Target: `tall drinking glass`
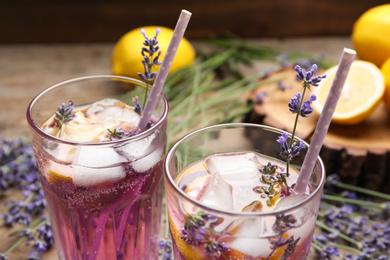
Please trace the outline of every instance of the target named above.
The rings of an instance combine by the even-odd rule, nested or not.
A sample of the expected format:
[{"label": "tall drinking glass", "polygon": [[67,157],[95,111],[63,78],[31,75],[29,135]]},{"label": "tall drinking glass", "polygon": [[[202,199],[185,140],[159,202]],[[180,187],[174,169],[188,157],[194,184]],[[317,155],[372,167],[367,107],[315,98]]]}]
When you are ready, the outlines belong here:
[{"label": "tall drinking glass", "polygon": [[[55,245],[60,259],[104,260],[109,259],[158,259],[158,242],[160,227],[162,196],[163,191],[162,172],[167,139],[166,132],[168,109],[167,100],[162,95],[151,117],[151,127],[141,133],[130,135],[124,138],[98,142],[65,140],[49,134],[42,129],[42,125],[56,112],[58,106],[72,100],[75,106],[87,106],[99,100],[104,104],[109,103],[114,99],[120,106],[130,108],[134,97],[143,98],[146,86],[140,81],[129,78],[109,75],[84,77],[63,82],[47,89],[33,99],[27,110],[27,118],[31,132],[33,146],[42,185],[47,203],[54,235]],[[100,104],[90,108],[87,113],[99,113],[99,120],[105,121],[109,116],[131,124],[135,110],[128,109],[124,111],[112,114],[116,107],[104,110],[105,114],[99,112]],[[89,127],[77,127],[79,122],[75,122],[72,130],[63,130],[77,136],[81,136],[87,140],[94,140],[96,131],[89,132]]]},{"label": "tall drinking glass", "polygon": [[[279,259],[300,260],[307,259],[310,248],[325,178],[325,171],[322,161],[318,158],[304,197],[299,196],[290,204],[282,203],[284,198],[290,193],[298,174],[307,149],[301,150],[300,154],[291,161],[287,183],[290,188],[278,181],[286,172],[286,165],[280,153],[282,149],[277,141],[284,131],[262,125],[238,123],[211,126],[192,132],[177,142],[167,154],[164,165],[169,224],[173,245],[175,259]],[[294,141],[301,141],[297,137]]]}]

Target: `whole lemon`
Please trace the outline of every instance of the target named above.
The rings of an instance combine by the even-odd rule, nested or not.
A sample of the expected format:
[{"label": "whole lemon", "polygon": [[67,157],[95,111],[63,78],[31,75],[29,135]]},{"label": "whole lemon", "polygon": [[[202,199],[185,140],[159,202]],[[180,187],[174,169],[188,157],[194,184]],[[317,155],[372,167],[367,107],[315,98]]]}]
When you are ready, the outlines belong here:
[{"label": "whole lemon", "polygon": [[389,58],[382,64],[381,69],[381,70],[383,74],[385,82],[385,93],[383,99],[389,111],[390,109],[390,58]]},{"label": "whole lemon", "polygon": [[[146,26],[144,27],[136,28],[123,35],[115,45],[112,53],[111,68],[114,75],[126,76],[139,79],[138,72],[144,73],[144,67],[142,63],[143,57],[141,53],[142,47],[144,47],[143,43],[145,38],[141,33],[141,28],[145,29],[146,34],[149,39],[154,37],[156,33],[156,29],[160,27],[161,31],[157,36],[158,44],[162,53],[159,59],[161,63],[163,59],[173,34],[173,30],[160,26]],[[195,50],[189,41],[183,37],[177,51],[169,72],[169,74],[179,69],[192,64],[195,58]],[[159,65],[154,67],[153,71],[158,70]]]},{"label": "whole lemon", "polygon": [[369,61],[380,67],[383,62],[390,56],[390,4],[386,4],[371,8],[362,14],[354,24],[352,34],[352,42],[359,58],[363,60]]}]

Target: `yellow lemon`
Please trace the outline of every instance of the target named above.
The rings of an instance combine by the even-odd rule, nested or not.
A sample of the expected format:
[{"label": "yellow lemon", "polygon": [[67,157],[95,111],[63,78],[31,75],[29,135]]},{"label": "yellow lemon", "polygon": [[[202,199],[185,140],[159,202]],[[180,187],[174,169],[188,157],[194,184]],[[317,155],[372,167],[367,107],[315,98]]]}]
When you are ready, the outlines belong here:
[{"label": "yellow lemon", "polygon": [[[352,125],[357,124],[368,118],[381,101],[385,91],[384,78],[381,71],[372,62],[361,61],[357,60],[352,63],[350,70],[332,119],[332,122],[345,125]],[[326,100],[338,66],[334,66],[326,71],[327,78],[322,80],[318,87],[313,88],[313,93],[317,95],[317,100],[313,104],[313,108],[319,113],[321,113]]]},{"label": "yellow lemon", "polygon": [[50,183],[70,182],[72,182],[72,177],[73,173],[71,168],[68,166],[63,165],[53,162],[51,162],[48,167],[46,174],[47,181]]},{"label": "yellow lemon", "polygon": [[[144,37],[141,33],[141,28],[145,29],[146,34],[149,39],[154,37],[156,33],[156,29],[160,27],[161,31],[157,37],[159,47],[160,45],[161,55],[158,61],[162,62],[167,49],[173,35],[173,30],[165,27],[157,26],[147,26],[145,27],[141,27],[130,31],[121,37],[114,47],[112,54],[112,73],[115,75],[126,76],[139,79],[138,72],[144,74],[144,67],[142,63],[143,57],[141,53],[142,46],[143,48]],[[191,65],[195,59],[195,50],[191,44],[187,39],[183,38],[177,51],[169,73],[171,73],[181,68]],[[158,70],[158,66],[152,71]]]},{"label": "yellow lemon", "polygon": [[389,111],[390,109],[390,58],[388,58],[383,64],[381,67],[381,70],[383,74],[385,81],[385,85],[386,89],[385,92],[383,99]]},{"label": "yellow lemon", "polygon": [[355,23],[353,27],[352,36],[352,40],[359,59],[369,61],[375,64],[379,67],[390,55],[390,4],[386,4],[371,8],[361,15]]}]

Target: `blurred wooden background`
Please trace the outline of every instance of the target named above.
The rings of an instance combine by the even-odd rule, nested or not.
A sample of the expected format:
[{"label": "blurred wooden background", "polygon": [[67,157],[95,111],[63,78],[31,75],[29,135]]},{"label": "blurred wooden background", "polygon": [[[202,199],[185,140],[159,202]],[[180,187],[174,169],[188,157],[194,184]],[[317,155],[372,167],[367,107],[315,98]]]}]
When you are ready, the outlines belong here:
[{"label": "blurred wooden background", "polygon": [[312,36],[345,35],[350,34],[354,22],[363,12],[371,7],[389,2],[384,0],[274,0],[270,1],[262,0],[158,0],[141,1],[121,0],[59,0],[55,1],[43,0],[0,0],[0,43],[36,43],[109,42],[115,41],[126,32],[139,26],[152,25],[159,25],[174,28],[181,9],[186,9],[194,13],[185,37],[192,39],[198,39],[230,32],[246,38]]}]

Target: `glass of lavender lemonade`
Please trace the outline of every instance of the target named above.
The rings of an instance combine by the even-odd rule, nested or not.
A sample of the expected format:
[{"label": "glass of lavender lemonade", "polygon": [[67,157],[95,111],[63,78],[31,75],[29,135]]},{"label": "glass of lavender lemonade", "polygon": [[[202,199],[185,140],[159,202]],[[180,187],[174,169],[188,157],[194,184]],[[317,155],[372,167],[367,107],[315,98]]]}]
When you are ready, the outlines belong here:
[{"label": "glass of lavender lemonade", "polygon": [[167,138],[166,133],[168,106],[166,99],[161,95],[146,130],[139,131],[138,128],[146,87],[143,82],[129,78],[109,75],[84,77],[71,80],[52,86],[38,95],[30,104],[27,111],[27,118],[31,132],[33,145],[41,181],[44,191],[54,235],[55,244],[59,259],[83,260],[130,259],[157,259],[160,228],[163,189],[162,174]]},{"label": "glass of lavender lemonade", "polygon": [[283,131],[262,125],[238,123],[211,126],[195,131],[182,138],[169,150],[164,163],[166,191],[170,232],[172,237],[175,259],[251,259],[274,260],[279,259],[300,260],[307,259],[310,249],[325,178],[325,171],[322,160],[318,157],[304,196],[293,194],[293,188],[299,174],[299,170],[309,145],[296,137],[292,141],[302,143],[302,149],[289,164],[288,172],[281,151],[281,145],[277,141],[281,135],[292,137]]}]

